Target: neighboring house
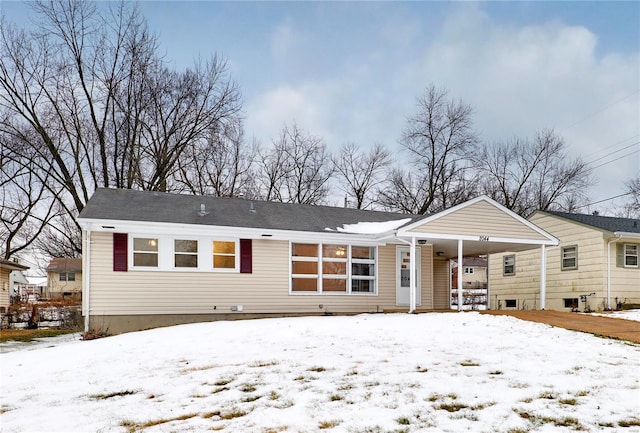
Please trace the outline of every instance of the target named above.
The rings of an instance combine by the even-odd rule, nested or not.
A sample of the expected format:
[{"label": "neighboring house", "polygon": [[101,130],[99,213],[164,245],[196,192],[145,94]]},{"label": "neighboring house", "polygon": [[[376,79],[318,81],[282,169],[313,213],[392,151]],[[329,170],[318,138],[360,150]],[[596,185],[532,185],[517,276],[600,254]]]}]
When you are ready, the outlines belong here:
[{"label": "neighboring house", "polygon": [[23,271],[14,270],[10,274],[10,296],[12,304],[16,300],[18,300],[21,292],[21,289],[28,286],[29,282]]},{"label": "neighboring house", "polygon": [[[638,258],[640,251],[640,220],[631,219],[547,211],[537,211],[530,217],[530,221],[559,239],[560,246],[548,248],[546,259],[546,307],[555,310],[595,310],[614,309],[623,303],[640,304],[640,271]],[[539,287],[540,277],[540,254],[535,252],[510,252],[490,256],[490,309],[541,309]]]},{"label": "neighboring house", "polygon": [[[463,304],[466,309],[487,309],[488,282],[487,259],[483,257],[463,257],[462,279],[463,293],[464,299]],[[458,295],[457,291],[458,283],[458,265],[456,261],[451,261],[452,271],[452,308],[457,308],[458,302]]]},{"label": "neighboring house", "polygon": [[555,238],[487,197],[482,196],[434,215],[411,216],[393,213],[330,207],[113,189],[98,189],[78,217],[83,237],[83,312],[86,330],[102,330],[114,333],[173,324],[223,319],[310,314],[345,314],[388,311],[450,308],[449,259],[515,250],[519,251],[558,244]]},{"label": "neighboring house", "polygon": [[82,259],[78,258],[53,258],[47,267],[47,287],[45,296],[50,299],[68,299],[81,300],[82,292]]},{"label": "neighboring house", "polygon": [[10,304],[10,300],[12,285],[10,282],[10,275],[12,271],[23,271],[29,269],[29,267],[10,260],[0,259],[0,312],[5,314]]}]

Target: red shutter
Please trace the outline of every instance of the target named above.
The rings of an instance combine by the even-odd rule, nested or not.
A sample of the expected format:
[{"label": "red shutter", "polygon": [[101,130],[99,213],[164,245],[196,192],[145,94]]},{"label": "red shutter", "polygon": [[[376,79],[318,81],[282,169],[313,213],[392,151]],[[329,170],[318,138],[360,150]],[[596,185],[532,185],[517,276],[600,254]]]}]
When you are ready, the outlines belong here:
[{"label": "red shutter", "polygon": [[252,273],[252,239],[240,239],[240,273]]},{"label": "red shutter", "polygon": [[127,271],[127,253],[128,239],[126,233],[113,233],[113,271]]}]

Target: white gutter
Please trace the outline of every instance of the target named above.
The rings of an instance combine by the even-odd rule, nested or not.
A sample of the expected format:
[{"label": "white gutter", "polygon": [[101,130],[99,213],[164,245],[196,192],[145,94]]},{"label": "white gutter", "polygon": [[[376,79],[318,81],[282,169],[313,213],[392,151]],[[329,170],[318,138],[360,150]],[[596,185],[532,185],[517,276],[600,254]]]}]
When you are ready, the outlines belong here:
[{"label": "white gutter", "polygon": [[84,333],[89,332],[90,310],[89,306],[90,306],[90,248],[91,231],[86,229],[85,250],[83,256],[83,260],[85,267],[83,270],[84,284],[83,299],[85,320],[84,321]]},{"label": "white gutter", "polygon": [[617,242],[622,236],[619,232],[613,233],[616,237],[607,243],[607,309],[611,311],[611,244]]}]

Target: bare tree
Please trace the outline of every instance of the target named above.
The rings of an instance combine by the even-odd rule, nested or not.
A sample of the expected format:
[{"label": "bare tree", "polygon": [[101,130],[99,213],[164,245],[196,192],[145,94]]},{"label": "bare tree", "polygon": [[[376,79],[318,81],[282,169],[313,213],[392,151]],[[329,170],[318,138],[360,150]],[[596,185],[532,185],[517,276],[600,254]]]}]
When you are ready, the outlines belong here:
[{"label": "bare tree", "polygon": [[333,172],[330,157],[321,138],[310,135],[299,128],[294,121],[291,127],[284,125],[278,138],[274,140],[270,149],[260,153],[259,169],[258,174],[262,198],[266,200],[294,203],[313,204],[320,204],[325,201],[329,192],[328,182]]},{"label": "bare tree", "polygon": [[636,175],[636,177],[632,178],[626,182],[627,191],[628,197],[623,204],[621,208],[621,212],[617,212],[622,216],[628,218],[633,218],[640,219],[640,175]]},{"label": "bare tree", "polygon": [[448,99],[446,90],[429,85],[417,102],[417,112],[407,121],[400,143],[408,153],[408,164],[410,173],[401,174],[404,170],[396,169],[390,177],[390,181],[387,187],[381,191],[380,201],[386,208],[422,213],[439,211],[463,201],[467,196],[468,178],[467,156],[479,140],[472,128],[472,107],[460,101]]},{"label": "bare tree", "polygon": [[[230,79],[225,61],[217,56],[186,71],[178,72],[169,69],[158,53],[156,38],[151,35],[136,5],[131,3],[96,3],[67,0],[33,3],[39,19],[33,31],[22,30],[4,20],[0,25],[0,131],[11,138],[7,145],[30,147],[36,156],[31,163],[40,178],[47,176],[52,190],[57,190],[58,209],[68,214],[70,222],[81,211],[96,187],[137,188],[166,191],[180,186],[171,184],[180,173],[176,165],[192,141],[203,139],[207,131],[239,115],[240,93],[235,83]],[[74,244],[75,235],[69,235],[70,246]]]},{"label": "bare tree", "polygon": [[515,212],[526,217],[536,209],[545,210],[549,209],[566,210],[575,209],[578,205],[586,200],[588,188],[592,182],[588,166],[579,158],[571,160],[566,154],[564,141],[552,130],[543,130],[538,133],[533,141],[516,138],[508,141],[488,144],[479,152],[476,165],[482,178],[481,187],[484,193]]},{"label": "bare tree", "polygon": [[182,158],[178,162],[180,172],[175,183],[184,184],[184,189],[192,194],[211,195],[222,197],[235,197],[240,196],[252,198],[254,194],[253,179],[253,166],[255,162],[258,147],[255,143],[250,146],[245,143],[242,124],[239,118],[235,121],[224,124],[219,128],[208,130],[206,138],[202,140],[193,140]]},{"label": "bare tree", "polygon": [[374,188],[384,181],[383,175],[385,170],[391,162],[391,155],[382,145],[377,144],[366,153],[361,150],[355,143],[351,143],[343,145],[338,154],[332,158],[335,170],[339,176],[341,188],[341,190],[354,199],[356,209],[361,209],[369,207],[374,201],[373,197],[370,197]]}]

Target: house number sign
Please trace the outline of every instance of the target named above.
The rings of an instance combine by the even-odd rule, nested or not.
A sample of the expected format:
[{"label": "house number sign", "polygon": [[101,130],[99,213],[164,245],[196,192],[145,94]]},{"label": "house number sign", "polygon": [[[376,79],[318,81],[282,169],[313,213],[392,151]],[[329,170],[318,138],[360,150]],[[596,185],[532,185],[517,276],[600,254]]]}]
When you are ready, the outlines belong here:
[{"label": "house number sign", "polygon": [[482,242],[488,242],[489,240],[489,236],[481,235],[479,237],[479,241]]}]

